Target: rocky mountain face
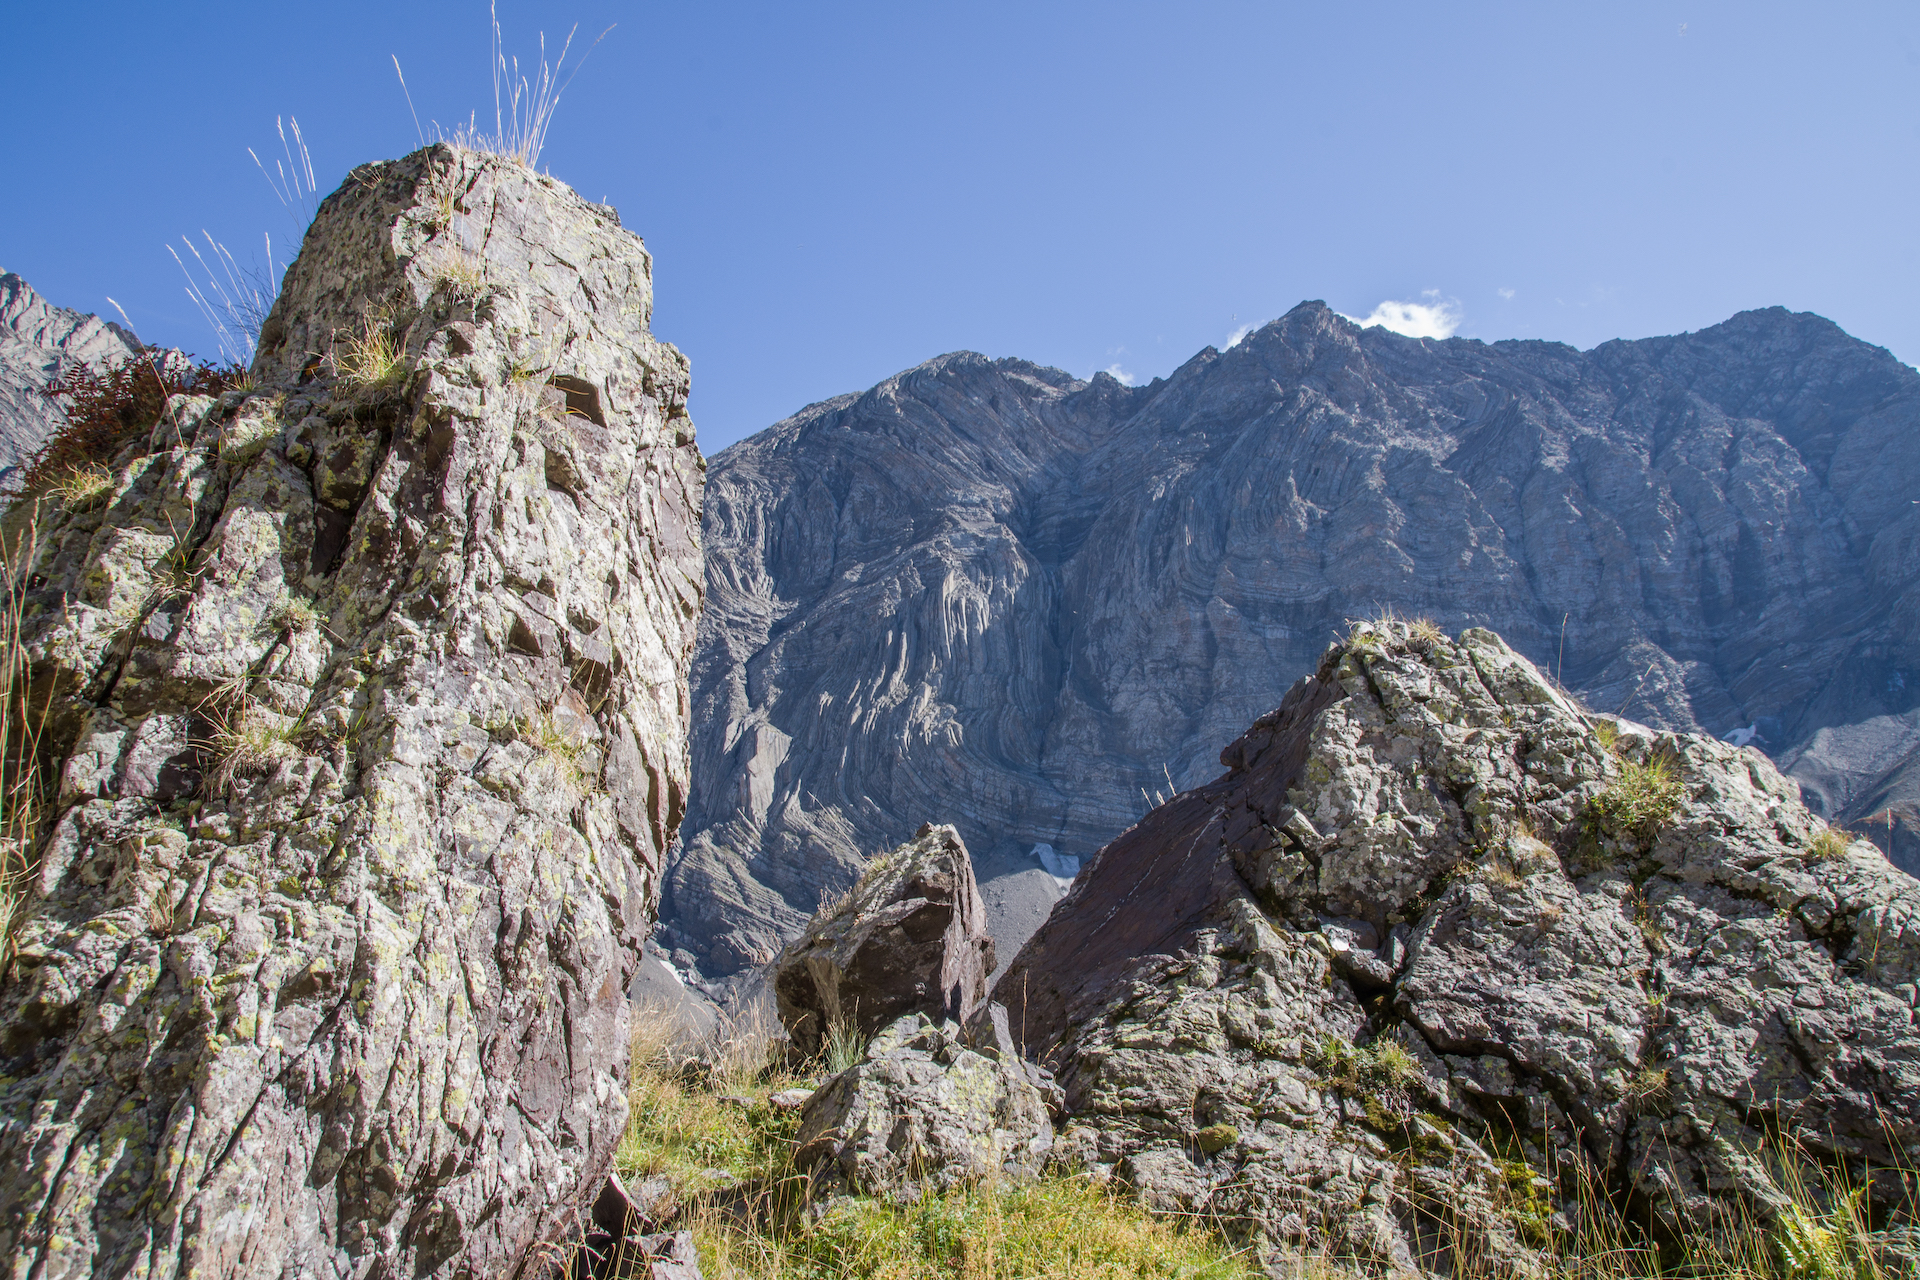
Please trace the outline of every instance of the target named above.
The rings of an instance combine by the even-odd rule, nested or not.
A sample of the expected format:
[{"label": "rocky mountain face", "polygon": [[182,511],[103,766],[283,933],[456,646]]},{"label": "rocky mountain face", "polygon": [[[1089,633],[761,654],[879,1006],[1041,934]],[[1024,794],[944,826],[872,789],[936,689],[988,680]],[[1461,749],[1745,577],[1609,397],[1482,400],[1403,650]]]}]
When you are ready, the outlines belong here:
[{"label": "rocky mountain face", "polygon": [[1396,1273],[1457,1274],[1460,1260],[1502,1274],[1547,1274],[1537,1250],[1595,1203],[1637,1204],[1658,1235],[1789,1213],[1773,1163],[1783,1155],[1846,1167],[1882,1214],[1914,1211],[1904,1155],[1920,1137],[1920,886],[1865,841],[1835,838],[1759,751],[1587,715],[1491,631],[1469,630],[1456,639],[1400,624],[1359,628],[1220,756],[1228,772],[1160,807],[1101,851],[995,987],[1022,1046],[1057,1072],[1069,1111],[1054,1157],[1124,1181],[1156,1208],[1238,1221],[1276,1274],[1289,1251],[1354,1258]]},{"label": "rocky mountain face", "polygon": [[118,325],[47,303],[18,274],[0,271],[0,469],[14,466],[31,456],[61,420],[58,404],[41,393],[47,385],[77,365],[105,366],[121,363],[142,348],[132,334]]},{"label": "rocky mountain face", "polygon": [[[688,786],[686,678],[701,595],[698,525],[703,468],[685,412],[687,362],[650,334],[651,258],[613,213],[514,163],[436,145],[399,161],[360,167],[323,205],[261,336],[254,391],[175,399],[151,433],[113,458],[106,491],[39,505],[36,557],[19,572],[30,708],[46,708],[39,753],[51,784],[34,897],[0,996],[0,1254],[11,1277],[527,1276],[603,1179],[627,1118],[628,982],[638,961]],[[31,508],[16,508],[5,532],[18,551]]]},{"label": "rocky mountain face", "polygon": [[926,821],[953,822],[980,864],[983,895],[1005,920],[1015,870],[1047,891],[1000,953],[1010,956],[1056,892],[1027,851],[1044,841],[1063,857],[1085,857],[1151,807],[1151,795],[1204,782],[1220,747],[1278,701],[1349,619],[1383,611],[1496,629],[1595,708],[1675,730],[1752,731],[1754,742],[1825,786],[1812,796],[1849,821],[1871,814],[1908,758],[1895,730],[1919,700],[1920,374],[1815,315],[1758,310],[1698,333],[1576,349],[1552,343],[1417,340],[1354,324],[1310,302],[1225,351],[1205,350],[1167,379],[1141,387],[965,353],[938,358],[869,390],[817,404],[714,458],[705,521],[709,604],[695,658],[694,777],[681,855],[669,873],[663,939],[681,966],[715,976],[767,961],[821,901]]}]

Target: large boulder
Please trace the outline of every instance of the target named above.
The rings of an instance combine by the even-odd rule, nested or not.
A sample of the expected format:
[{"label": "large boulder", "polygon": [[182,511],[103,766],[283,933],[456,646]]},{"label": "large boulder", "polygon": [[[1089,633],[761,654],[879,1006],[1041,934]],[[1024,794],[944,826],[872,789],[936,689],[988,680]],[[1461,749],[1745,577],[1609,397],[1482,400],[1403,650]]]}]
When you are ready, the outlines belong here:
[{"label": "large boulder", "polygon": [[702,591],[697,529],[703,470],[686,414],[687,363],[650,334],[650,257],[612,213],[513,162],[437,145],[398,161],[360,167],[322,206],[262,335],[254,390],[174,402],[151,436],[112,459],[105,493],[13,512],[7,537],[38,539],[19,575],[31,706],[49,710],[41,745],[49,786],[33,901],[0,1002],[0,1271],[25,1278],[527,1275],[601,1185],[626,1122],[627,998],[686,788],[687,662]]},{"label": "large boulder", "polygon": [[1049,1075],[1022,1061],[1005,1035],[1004,1016],[997,1021],[1001,1034],[980,1039],[972,1039],[956,1025],[917,1013],[903,1016],[873,1038],[860,1062],[838,1074],[807,1101],[796,1141],[795,1168],[810,1175],[813,1195],[847,1191],[912,1199],[979,1180],[1037,1175],[1052,1151],[1054,1135],[1048,1104],[1058,1092]]},{"label": "large boulder", "polygon": [[1443,1243],[1531,1272],[1551,1232],[1577,1218],[1585,1190],[1638,1206],[1663,1233],[1706,1229],[1722,1210],[1770,1218],[1787,1211],[1769,1165],[1779,1139],[1872,1185],[1877,1211],[1914,1208],[1897,1175],[1920,1136],[1920,886],[1867,843],[1827,830],[1762,754],[1705,737],[1654,732],[1588,715],[1492,633],[1389,624],[1361,628],[1222,755],[1225,775],[1162,806],[1105,848],[996,986],[1027,1049],[1057,1069],[1073,1115],[1061,1146],[1166,1210],[1224,1215],[1249,1227],[1273,1263],[1292,1247],[1361,1257],[1374,1265],[1444,1270]]},{"label": "large boulder", "polygon": [[784,949],[775,964],[773,985],[779,1014],[797,1051],[817,1054],[836,1027],[865,1040],[909,1013],[926,1013],[962,1024],[974,1016],[995,965],[993,943],[968,852],[953,827],[927,824],[908,842],[877,858],[843,899],[823,906],[800,937]]}]

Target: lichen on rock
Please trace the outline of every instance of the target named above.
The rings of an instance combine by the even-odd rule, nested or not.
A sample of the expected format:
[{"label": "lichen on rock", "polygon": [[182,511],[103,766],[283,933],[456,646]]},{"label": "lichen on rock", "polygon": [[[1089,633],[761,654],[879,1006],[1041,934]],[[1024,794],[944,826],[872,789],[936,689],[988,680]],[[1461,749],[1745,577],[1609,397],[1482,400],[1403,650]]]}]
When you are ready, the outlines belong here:
[{"label": "lichen on rock", "polygon": [[[1401,623],[1361,627],[1221,755],[1227,774],[1166,804],[1107,846],[995,986],[1027,1048],[1058,1071],[1072,1114],[1059,1151],[1168,1212],[1204,1213],[1242,1224],[1274,1266],[1294,1249],[1395,1269],[1446,1270],[1460,1250],[1521,1274],[1541,1271],[1549,1237],[1579,1215],[1584,1192],[1639,1205],[1670,1236],[1707,1230],[1729,1208],[1765,1221],[1785,1207],[1770,1164],[1783,1140],[1871,1185],[1879,1211],[1914,1208],[1898,1174],[1920,1137],[1920,1031],[1914,1026],[1920,887],[1862,840],[1828,857],[1823,825],[1761,754],[1698,736],[1657,733],[1587,714],[1488,630],[1449,639]],[[1610,804],[1629,772],[1656,762],[1678,782],[1665,813]]]},{"label": "lichen on rock", "polygon": [[[253,391],[174,401],[148,441],[113,458],[111,494],[78,510],[45,500],[10,516],[9,542],[37,548],[22,602],[34,697],[51,708],[44,766],[57,781],[30,918],[0,997],[0,1256],[18,1277],[525,1274],[603,1178],[626,1119],[626,996],[686,794],[687,663],[703,586],[697,532],[704,470],[685,411],[687,362],[649,333],[651,259],[611,212],[512,162],[436,145],[398,161],[360,167],[322,206],[262,333]],[[384,353],[377,369],[351,353],[371,341]]]}]

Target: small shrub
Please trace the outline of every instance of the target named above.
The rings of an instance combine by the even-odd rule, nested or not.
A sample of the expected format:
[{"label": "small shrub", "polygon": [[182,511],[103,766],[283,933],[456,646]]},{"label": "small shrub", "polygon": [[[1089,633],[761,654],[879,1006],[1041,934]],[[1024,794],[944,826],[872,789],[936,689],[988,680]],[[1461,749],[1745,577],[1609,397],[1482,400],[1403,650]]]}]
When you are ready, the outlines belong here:
[{"label": "small shrub", "polygon": [[1649,841],[1677,812],[1684,797],[1684,787],[1676,764],[1669,755],[1657,754],[1644,763],[1624,761],[1613,782],[1589,802],[1591,816],[1605,829],[1628,832]]},{"label": "small shrub", "polygon": [[1813,861],[1835,861],[1845,857],[1851,844],[1849,836],[1845,833],[1832,827],[1822,827],[1809,843],[1807,856]]},{"label": "small shrub", "polygon": [[275,629],[295,634],[305,634],[315,631],[321,624],[319,611],[310,602],[291,597],[281,605],[274,618]]},{"label": "small shrub", "polygon": [[128,444],[148,438],[164,413],[169,398],[177,394],[216,395],[230,389],[241,371],[235,367],[217,367],[176,352],[155,352],[102,369],[81,366],[48,384],[42,391],[47,398],[63,401],[64,421],[22,467],[16,491],[22,495],[50,492],[76,475],[104,468]]},{"label": "small shrub", "polygon": [[358,329],[334,335],[332,361],[336,375],[354,387],[369,389],[381,387],[395,380],[403,369],[400,347],[389,326],[382,318],[369,314]]}]

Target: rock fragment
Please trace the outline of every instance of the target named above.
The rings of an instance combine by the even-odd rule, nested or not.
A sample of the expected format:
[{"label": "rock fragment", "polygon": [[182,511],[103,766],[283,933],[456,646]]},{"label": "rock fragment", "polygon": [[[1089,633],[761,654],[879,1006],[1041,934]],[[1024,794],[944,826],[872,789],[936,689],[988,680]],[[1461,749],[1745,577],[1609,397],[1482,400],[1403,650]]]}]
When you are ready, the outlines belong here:
[{"label": "rock fragment", "polygon": [[823,907],[800,937],[783,950],[774,967],[773,983],[779,1014],[797,1051],[805,1055],[819,1054],[836,1026],[863,1042],[907,1014],[918,1012],[964,1024],[985,996],[987,975],[994,969],[993,944],[968,852],[952,827],[927,824],[908,842],[877,859],[842,901]]}]

